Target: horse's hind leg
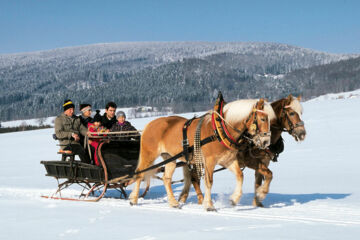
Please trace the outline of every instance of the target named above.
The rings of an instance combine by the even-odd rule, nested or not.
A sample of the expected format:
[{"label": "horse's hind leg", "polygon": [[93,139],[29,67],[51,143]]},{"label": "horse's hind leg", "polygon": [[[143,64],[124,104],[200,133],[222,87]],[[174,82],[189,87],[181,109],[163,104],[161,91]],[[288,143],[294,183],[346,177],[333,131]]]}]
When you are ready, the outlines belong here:
[{"label": "horse's hind leg", "polygon": [[[272,173],[265,164],[261,163],[259,163],[259,168],[256,170],[255,175],[255,196],[253,202],[253,206],[263,207],[262,201],[264,200],[266,196],[269,191],[270,184],[272,180],[273,175]],[[265,180],[264,181],[263,185],[261,185],[263,179]]]},{"label": "horse's hind leg", "polygon": [[[157,153],[149,151],[147,151],[143,149],[141,149],[140,153],[139,162],[136,171],[140,171],[147,168],[152,165],[152,164],[158,155]],[[135,185],[129,197],[131,206],[132,205],[136,205],[138,201],[140,186],[141,182],[144,177],[145,173],[142,173],[137,175],[136,174]]]},{"label": "horse's hind leg", "polygon": [[232,205],[235,206],[236,206],[240,199],[242,195],[243,176],[243,173],[237,161],[234,161],[228,168],[229,170],[235,174],[236,180],[236,187],[230,199]]},{"label": "horse's hind leg", "polygon": [[[174,161],[165,165],[165,171],[163,176],[163,180],[164,184],[167,194],[169,205],[172,207],[179,207],[179,203],[175,198],[172,189],[171,183],[173,174],[176,168],[176,162]],[[163,157],[164,161],[165,160],[171,157],[169,154],[164,154],[164,153],[160,155]]]}]

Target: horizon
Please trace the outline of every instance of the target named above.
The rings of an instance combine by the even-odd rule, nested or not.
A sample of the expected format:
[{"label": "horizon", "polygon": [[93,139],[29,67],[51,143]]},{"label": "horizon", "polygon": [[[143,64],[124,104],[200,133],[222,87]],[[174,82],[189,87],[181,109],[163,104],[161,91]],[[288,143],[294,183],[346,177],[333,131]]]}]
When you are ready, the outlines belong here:
[{"label": "horizon", "polygon": [[357,12],[360,8],[360,1],[346,0],[341,1],[331,0],[291,2],[281,0],[273,1],[260,0],[252,2],[230,0],[225,2],[205,0],[194,1],[186,0],[179,2],[171,2],[163,0],[153,1],[116,1],[112,0],[101,2],[93,0],[65,1],[31,1],[19,0],[8,2],[0,2],[0,55],[44,51],[62,48],[100,44],[107,44],[123,42],[264,42],[284,44],[328,53],[355,54],[360,53],[360,19]]},{"label": "horizon", "polygon": [[45,52],[49,51],[66,49],[71,48],[77,48],[93,46],[100,45],[107,45],[125,43],[123,44],[142,43],[255,43],[274,44],[285,45],[297,48],[306,49],[311,51],[320,52],[331,54],[343,54],[348,55],[355,54],[360,54],[360,52],[358,53],[338,53],[321,51],[317,49],[314,49],[296,45],[288,44],[289,43],[272,42],[250,41],[121,41],[119,42],[103,42],[80,45],[65,46],[49,49],[45,49],[30,51],[21,52],[7,53],[0,53],[0,56],[22,54],[27,54]]}]

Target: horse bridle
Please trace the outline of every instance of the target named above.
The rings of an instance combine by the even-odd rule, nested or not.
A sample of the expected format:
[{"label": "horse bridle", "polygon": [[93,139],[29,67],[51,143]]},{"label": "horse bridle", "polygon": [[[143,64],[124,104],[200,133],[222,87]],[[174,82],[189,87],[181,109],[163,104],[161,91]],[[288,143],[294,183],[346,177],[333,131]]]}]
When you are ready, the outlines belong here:
[{"label": "horse bridle", "polygon": [[286,120],[288,124],[290,129],[283,129],[283,131],[288,132],[292,135],[295,128],[296,129],[298,127],[304,126],[304,122],[301,120],[295,124],[292,122],[288,114],[288,112],[286,107],[285,105],[282,109],[282,114],[281,112],[280,118],[281,118],[285,117],[285,121]]},{"label": "horse bridle", "polygon": [[247,142],[254,143],[254,145],[256,141],[259,141],[259,138],[262,137],[271,136],[271,131],[265,132],[260,132],[257,121],[257,112],[260,111],[267,115],[267,113],[266,113],[261,110],[255,108],[252,110],[252,114],[250,114],[245,122],[245,126],[247,126],[252,117],[252,115],[254,115],[253,122],[251,123],[249,128],[251,128],[255,129],[255,134],[250,134],[249,131],[243,131],[243,133],[246,132],[248,132],[246,133],[252,137],[248,137],[244,134],[242,134],[238,137],[237,142],[240,142],[242,136],[244,138],[249,141]]}]

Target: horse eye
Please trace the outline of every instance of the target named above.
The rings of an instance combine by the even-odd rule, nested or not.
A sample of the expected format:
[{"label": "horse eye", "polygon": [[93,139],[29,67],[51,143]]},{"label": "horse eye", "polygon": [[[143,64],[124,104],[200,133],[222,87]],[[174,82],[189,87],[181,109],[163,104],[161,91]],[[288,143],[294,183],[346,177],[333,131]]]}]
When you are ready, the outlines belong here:
[{"label": "horse eye", "polygon": [[261,121],[264,122],[265,122],[265,118],[261,118]]},{"label": "horse eye", "polygon": [[289,114],[290,116],[294,116],[296,114],[294,112],[290,112]]}]

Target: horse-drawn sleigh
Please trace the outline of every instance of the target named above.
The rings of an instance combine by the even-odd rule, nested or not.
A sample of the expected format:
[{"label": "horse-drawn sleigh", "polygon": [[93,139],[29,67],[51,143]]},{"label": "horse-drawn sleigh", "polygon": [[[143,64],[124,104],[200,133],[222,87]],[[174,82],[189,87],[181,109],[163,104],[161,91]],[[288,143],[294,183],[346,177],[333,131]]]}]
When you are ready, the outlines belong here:
[{"label": "horse-drawn sleigh", "polygon": [[[210,211],[215,210],[211,198],[211,189],[215,166],[220,165],[232,171],[236,176],[236,187],[230,199],[233,204],[237,204],[242,194],[243,173],[240,166],[247,166],[256,169],[256,192],[257,206],[261,206],[261,201],[264,197],[259,197],[258,190],[267,191],[272,176],[268,177],[268,158],[258,158],[250,154],[260,151],[261,155],[272,150],[267,149],[274,140],[270,136],[272,132],[276,132],[278,139],[281,133],[275,131],[278,120],[278,113],[274,112],[272,106],[263,99],[249,100],[238,100],[226,104],[221,94],[219,94],[214,109],[199,118],[187,119],[175,116],[158,118],[147,125],[142,133],[141,140],[132,138],[120,138],[118,142],[109,135],[99,145],[99,158],[101,163],[99,167],[74,161],[43,161],[49,176],[66,179],[63,183],[59,183],[56,194],[61,193],[61,190],[75,183],[83,186],[88,192],[82,195],[84,201],[97,201],[102,198],[108,188],[118,188],[124,198],[128,197],[124,189],[127,185],[136,182],[130,197],[130,205],[137,204],[141,181],[157,172],[164,171],[163,180],[170,206],[178,207],[179,203],[175,198],[171,188],[173,174],[176,167],[183,166],[184,176],[184,188],[179,198],[180,203],[186,201],[192,182],[197,192],[199,203],[203,203],[206,210]],[[301,127],[305,131],[303,124],[294,122],[292,113],[285,111],[295,98],[289,96],[279,109],[284,112],[288,120],[285,124],[296,124],[293,128]],[[199,182],[204,177],[206,190],[204,199],[200,189]],[[100,190],[100,194],[96,198],[87,199],[90,195],[94,194],[95,190]],[[160,156],[165,160],[154,165],[154,160]],[[265,187],[259,188],[264,175],[266,179]],[[149,190],[149,183],[147,179],[147,187],[143,195]],[[301,132],[300,140],[303,140],[305,132]],[[61,197],[51,196],[51,198],[66,199]],[[251,159],[250,163],[245,159]]]}]

